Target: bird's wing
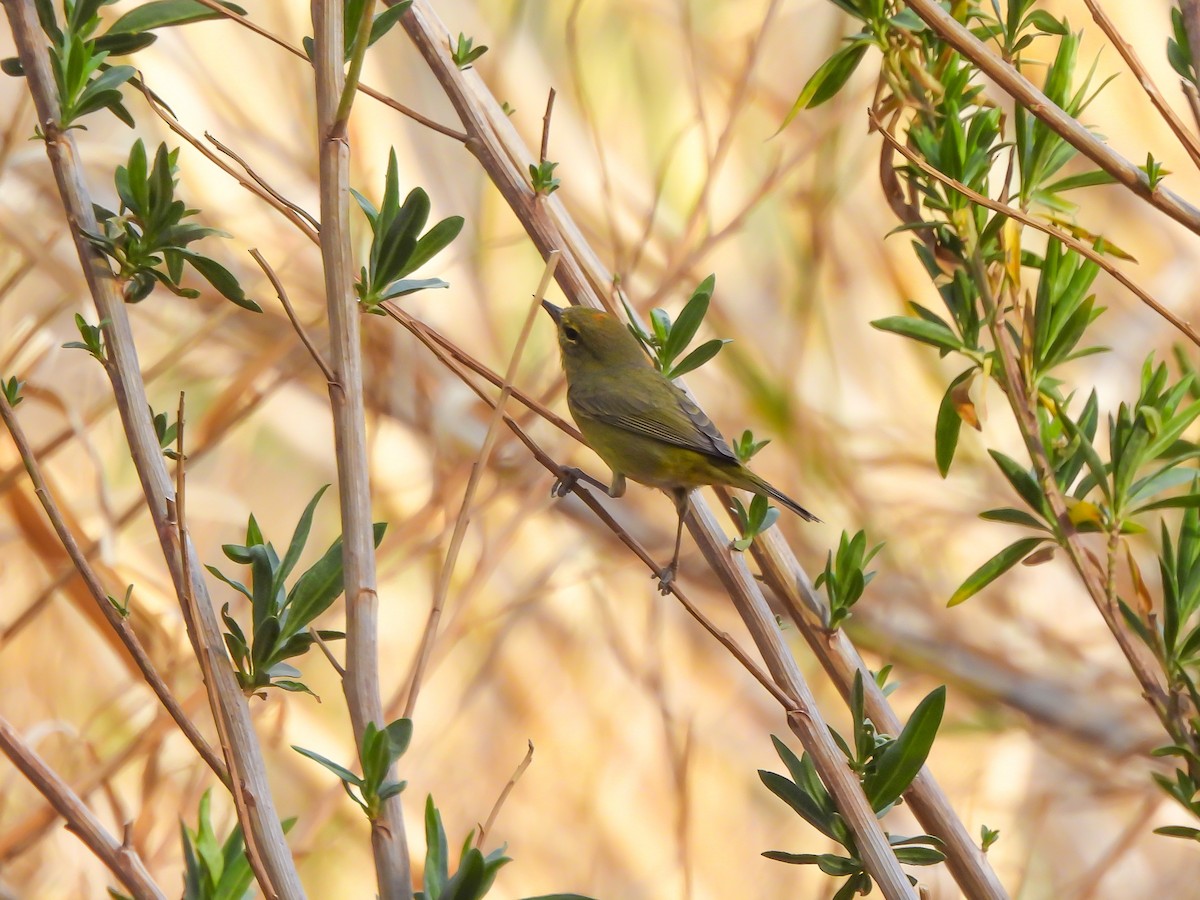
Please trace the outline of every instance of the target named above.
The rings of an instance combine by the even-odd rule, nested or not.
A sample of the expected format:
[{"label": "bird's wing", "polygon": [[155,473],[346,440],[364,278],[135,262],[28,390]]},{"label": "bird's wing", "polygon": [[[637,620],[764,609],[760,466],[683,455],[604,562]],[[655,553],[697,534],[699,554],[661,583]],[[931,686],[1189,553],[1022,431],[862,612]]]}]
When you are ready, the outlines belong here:
[{"label": "bird's wing", "polygon": [[674,395],[674,403],[656,403],[650,398],[632,391],[621,393],[606,391],[602,397],[572,389],[569,396],[570,403],[577,412],[605,423],[676,446],[736,462],[737,458],[709,417],[676,385],[667,382]]}]

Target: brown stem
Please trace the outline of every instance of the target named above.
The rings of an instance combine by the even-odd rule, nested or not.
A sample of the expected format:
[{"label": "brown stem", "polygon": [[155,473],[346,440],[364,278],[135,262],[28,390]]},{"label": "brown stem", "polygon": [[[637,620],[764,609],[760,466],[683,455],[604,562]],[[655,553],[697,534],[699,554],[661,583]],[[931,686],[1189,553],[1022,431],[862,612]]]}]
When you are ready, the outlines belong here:
[{"label": "brown stem", "polygon": [[[43,134],[48,154],[84,274],[100,319],[105,321],[106,367],[134,465],[178,596],[182,599],[189,589],[195,597],[200,619],[194,624],[203,637],[192,635],[193,645],[222,645],[220,630],[194,550],[189,547],[191,563],[185,570],[178,534],[167,510],[173,491],[153,426],[126,307],[105,259],[86,239],[85,232],[98,230],[73,136],[58,126],[59,106],[48,57],[32,0],[3,0]],[[262,845],[271,883],[262,887],[269,897],[299,898],[304,896],[274,805],[260,749],[249,713],[226,658],[213,674],[221,701],[212,710],[227,732],[227,754],[239,762],[234,777],[241,780],[240,787],[253,797],[249,819],[242,822],[244,831]]]},{"label": "brown stem", "polygon": [[54,807],[66,821],[68,827],[138,900],[162,900],[166,897],[152,879],[134,849],[111,836],[91,811],[70,788],[24,741],[16,730],[4,719],[0,717],[0,750],[22,774]]},{"label": "brown stem", "polygon": [[[378,671],[378,600],[367,444],[359,308],[352,288],[354,277],[349,226],[348,139],[337,133],[339,104],[344,92],[344,29],[342,0],[312,0],[312,20],[314,25],[320,206],[320,239],[330,336],[330,367],[333,376],[329,392],[333,421],[342,529],[346,617],[346,661],[343,685],[355,739],[360,749],[367,724],[385,727]],[[412,894],[410,867],[401,802],[398,794],[383,802],[379,813],[372,821],[371,838],[379,896],[385,900],[410,900]]]},{"label": "brown stem", "polygon": [[138,669],[161,703],[206,763],[226,786],[230,786],[227,769],[178,702],[155,668],[136,633],[113,606],[98,576],[67,526],[61,512],[42,475],[40,466],[13,410],[4,395],[0,392],[0,415],[15,444],[47,516],[59,539],[91,595],[112,629],[116,632]]}]

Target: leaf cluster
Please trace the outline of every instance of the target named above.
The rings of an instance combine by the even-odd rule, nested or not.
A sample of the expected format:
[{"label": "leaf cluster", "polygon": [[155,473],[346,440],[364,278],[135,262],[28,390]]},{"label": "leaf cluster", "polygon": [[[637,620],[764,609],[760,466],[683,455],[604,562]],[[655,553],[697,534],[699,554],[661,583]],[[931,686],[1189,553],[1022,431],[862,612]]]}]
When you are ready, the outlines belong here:
[{"label": "leaf cluster", "polygon": [[[85,128],[78,121],[93,112],[106,109],[132,128],[135,122],[123,104],[120,87],[136,76],[136,69],[126,65],[114,66],[107,62],[109,57],[126,55],[145,48],[157,39],[153,29],[187,24],[207,19],[220,18],[220,14],[192,0],[153,0],[141,4],[120,17],[103,33],[98,33],[102,23],[100,11],[118,0],[62,0],[62,22],[57,17],[52,0],[33,0],[41,27],[50,40],[51,67],[59,94],[60,108],[59,128]],[[0,71],[15,77],[24,76],[24,71],[19,59],[13,57],[0,60]],[[229,9],[244,15],[246,10],[231,3],[221,3]]]},{"label": "leaf cluster", "polygon": [[412,279],[406,277],[448,246],[460,234],[464,221],[461,216],[452,216],[438,222],[422,235],[432,206],[424,189],[414,187],[400,204],[397,159],[393,149],[389,154],[384,193],[379,209],[353,188],[351,193],[367,218],[372,235],[368,265],[363,267],[355,287],[364,312],[383,315],[380,305],[383,301],[431,288],[448,288],[448,283],[438,278]]},{"label": "leaf cluster", "polygon": [[[366,14],[367,0],[343,0],[344,44],[344,57],[348,62],[354,52],[354,43],[364,15]],[[412,5],[412,0],[405,0],[385,9],[373,16],[366,47],[372,46],[395,26]],[[302,40],[302,46],[306,56],[311,62],[315,57],[315,44],[312,36],[304,36]]]},{"label": "leaf cluster", "polygon": [[[500,868],[513,860],[505,854],[505,845],[486,855],[473,844],[475,833],[473,829],[466,836],[459,857],[458,867],[452,875],[449,868],[450,862],[449,845],[440,814],[431,796],[427,796],[424,820],[426,844],[426,852],[422,890],[415,893],[416,900],[481,900],[491,888]],[[525,900],[591,900],[583,895],[569,893],[556,893],[529,898]]]},{"label": "leaf cluster", "polygon": [[769,505],[767,498],[761,495],[754,495],[748,509],[739,498],[732,498],[732,510],[741,536],[731,542],[732,549],[741,552],[749,548],[755,538],[770,528],[779,518],[779,509]]},{"label": "leaf cluster", "polygon": [[[282,561],[271,543],[266,542],[253,515],[249,517],[244,545],[225,544],[222,549],[227,559],[250,568],[250,588],[209,565],[208,571],[248,599],[251,609],[250,638],[230,612],[230,604],[223,604],[222,617],[228,630],[224,637],[242,690],[251,695],[271,687],[312,694],[310,688],[296,679],[301,673],[285,661],[307,653],[316,639],[309,630],[310,624],[330,607],[344,590],[342,543],[340,536],[316,562],[295,579],[289,591],[286,582],[297,565],[308,538],[315,508],[328,485],[318,491],[303,511]],[[316,633],[323,641],[344,638],[343,632],[321,630]],[[377,547],[387,526],[383,523],[374,524],[374,540]]]},{"label": "leaf cluster", "polygon": [[657,308],[652,310],[650,316],[651,326],[649,330],[642,325],[635,311],[625,302],[631,332],[648,351],[659,370],[669,378],[678,378],[698,368],[713,358],[725,344],[730,343],[730,339],[712,339],[701,344],[690,352],[684,355],[700,327],[708,310],[715,287],[715,275],[711,274],[694,289],[674,323],[665,309]]},{"label": "leaf cluster", "polygon": [[236,305],[253,312],[262,312],[257,303],[247,297],[234,275],[221,264],[188,246],[207,236],[229,236],[221,230],[186,221],[199,213],[176,198],[178,148],[169,151],[165,144],[160,144],[151,163],[140,139],[132,146],[127,164],[116,168],[115,185],[120,204],[117,213],[95,204],[98,232],[84,232],[90,243],[115,263],[125,302],[137,303],[149,296],[156,284],[161,284],[176,295],[189,298],[199,297],[199,291],[181,286],[185,263],[195,270],[221,294]]},{"label": "leaf cluster", "polygon": [[451,45],[451,59],[460,70],[467,69],[489,49],[486,45],[475,46],[473,38],[466,36],[461,31],[454,44]]},{"label": "leaf cluster", "polygon": [[[855,730],[849,743],[833,729],[829,731],[860,780],[864,792],[877,816],[882,817],[895,805],[924,765],[943,716],[946,689],[940,686],[920,702],[899,735],[894,738],[877,732],[865,713],[862,672],[856,674],[850,705]],[[769,851],[762,854],[769,859],[796,865],[815,865],[828,875],[848,877],[834,896],[836,900],[849,900],[855,893],[868,893],[873,884],[864,867],[851,832],[807,753],[798,757],[776,736],[771,739],[790,777],[762,769],[758,774],[764,785],[818,831],[841,846],[844,852],[819,854]],[[888,834],[888,839],[899,862],[918,866],[933,865],[945,859],[940,840],[930,835],[907,837]]]},{"label": "leaf cluster", "polygon": [[866,571],[866,567],[884,545],[878,544],[868,550],[865,532],[860,530],[851,537],[843,530],[836,555],[831,550],[827,555],[827,561],[823,572],[815,579],[814,586],[818,589],[824,587],[829,601],[826,628],[837,629],[850,614],[851,607],[860,599],[866,587],[875,576],[875,571]]},{"label": "leaf cluster", "polygon": [[407,781],[394,781],[389,776],[393,767],[406,751],[411,741],[413,727],[411,719],[403,718],[394,721],[381,729],[373,722],[367,723],[362,736],[359,757],[362,776],[355,775],[352,771],[313,751],[293,745],[298,753],[319,763],[338,777],[346,793],[363,811],[372,822],[378,818],[386,801],[402,792],[407,785]]},{"label": "leaf cluster", "polygon": [[[181,821],[180,828],[185,866],[183,900],[245,900],[253,895],[252,887],[254,875],[246,855],[241,824],[236,824],[224,842],[217,838],[211,819],[211,789],[202,795],[199,805],[197,827],[194,831]],[[295,824],[295,818],[282,822],[283,832],[288,833]]]}]

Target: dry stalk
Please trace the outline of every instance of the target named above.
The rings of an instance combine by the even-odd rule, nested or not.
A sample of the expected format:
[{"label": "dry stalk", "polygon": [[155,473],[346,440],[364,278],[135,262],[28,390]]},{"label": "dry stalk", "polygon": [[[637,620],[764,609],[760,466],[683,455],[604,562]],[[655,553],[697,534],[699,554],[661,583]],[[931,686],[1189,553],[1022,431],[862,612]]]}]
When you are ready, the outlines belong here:
[{"label": "dry stalk", "polygon": [[41,473],[41,469],[21,426],[6,398],[0,392],[0,416],[12,437],[48,519],[90,594],[111,628],[116,633],[144,679],[160,702],[208,766],[227,787],[231,784],[226,767],[182,708],[154,666],[136,633],[125,618],[114,608],[95,571],[67,526],[62,514]]},{"label": "dry stalk", "polygon": [[[193,634],[193,644],[221,645],[220,630],[194,549],[189,546],[190,563],[185,569],[180,541],[190,544],[190,536],[176,532],[169,510],[173,491],[152,422],[127,311],[107,262],[83,235],[97,228],[91,200],[86,188],[74,138],[58,126],[59,108],[45,45],[32,0],[3,0],[14,38],[45,139],[46,148],[86,281],[104,328],[107,371],[135,467],[178,597],[192,591],[200,615],[196,624],[204,640]],[[247,707],[226,658],[213,672],[221,702],[212,711],[225,729],[230,757],[238,759],[239,787],[252,797],[249,819],[241,823],[246,834],[261,845],[274,891],[267,894],[289,899],[304,897],[271,795],[260,748]]]},{"label": "dry stalk", "polygon": [[164,900],[165,896],[150,876],[141,859],[132,847],[117,841],[73,791],[24,741],[16,730],[4,719],[0,717],[0,750],[22,774],[54,807],[67,822],[67,826],[138,900]]},{"label": "dry stalk", "polygon": [[[367,724],[385,727],[378,672],[378,600],[367,444],[359,310],[353,291],[354,273],[349,220],[349,143],[343,132],[350,109],[341,107],[345,91],[343,11],[341,0],[312,0],[312,19],[314,24],[320,208],[320,238],[330,337],[330,403],[333,420],[342,529],[346,617],[345,673],[343,686],[356,743],[359,747]],[[372,823],[371,838],[379,896],[385,900],[410,900],[412,894],[411,873],[401,801],[398,795],[386,800]]]}]

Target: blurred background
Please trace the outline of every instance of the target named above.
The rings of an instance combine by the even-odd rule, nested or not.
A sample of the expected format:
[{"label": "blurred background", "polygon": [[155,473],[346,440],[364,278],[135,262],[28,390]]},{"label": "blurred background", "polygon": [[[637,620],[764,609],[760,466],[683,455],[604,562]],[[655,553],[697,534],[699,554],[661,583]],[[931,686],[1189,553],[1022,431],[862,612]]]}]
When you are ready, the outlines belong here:
[{"label": "blurred background", "polygon": [[[847,627],[874,669],[892,663],[901,717],[937,684],[949,685],[947,716],[929,762],[970,831],[1000,829],[989,857],[1012,894],[1026,898],[1191,897],[1200,869],[1195,846],[1150,833],[1184,818],[1149,779],[1160,730],[1097,613],[1060,559],[1012,572],[961,608],[944,603],[963,578],[1015,535],[976,513],[1011,501],[985,445],[1025,458],[1000,395],[984,393],[984,438],[966,431],[951,476],[940,479],[933,462],[933,420],[951,370],[927,349],[870,328],[869,321],[936,298],[880,194],[878,137],[866,133],[873,56],[839,97],[774,135],[802,84],[851,27],[825,0],[446,1],[436,5],[448,28],[490,48],[474,65],[532,148],[538,145],[548,89],[557,88],[548,158],[559,161],[560,197],[637,308],[677,310],[700,279],[715,272],[718,289],[703,335],[735,341],[687,381],[723,432],[773,438],[754,467],[824,519],[813,527],[784,514],[779,523],[812,576],[844,528],[884,543],[875,578]],[[424,858],[420,809],[434,795],[454,848],[486,815],[532,740],[537,750],[488,838],[514,858],[493,889],[497,899],[571,890],[602,898],[827,897],[837,888],[826,875],[762,859],[761,851],[826,852],[833,848],[758,783],[757,768],[781,770],[769,734],[791,737],[775,703],[575,500],[551,501],[549,475],[505,432],[482,482],[402,770],[413,860]],[[180,196],[233,238],[204,242],[266,310],[255,317],[207,290],[194,302],[159,292],[131,311],[152,404],[163,411],[189,396],[189,523],[202,559],[237,577],[219,545],[241,542],[251,511],[275,545],[285,544],[307,499],[336,475],[325,385],[247,249],[266,255],[317,342],[324,343],[320,257],[316,245],[186,144],[180,154]],[[28,381],[20,414],[62,504],[114,596],[133,583],[133,623],[209,735],[211,718],[100,366],[62,343],[76,338],[74,314],[96,320],[80,272],[22,80],[0,79],[0,373]],[[5,435],[0,444],[0,710],[116,831],[130,821],[130,838],[169,894],[181,883],[180,817],[191,826],[210,778],[125,662],[69,569]],[[365,319],[376,518],[390,523],[379,554],[384,698],[400,698],[488,413],[471,393],[393,321]],[[389,148],[396,148],[402,189],[424,186],[436,217],[464,215],[464,235],[420,274],[445,277],[451,288],[404,299],[404,307],[496,370],[504,371],[543,265],[516,219],[463,146],[360,96],[351,125],[351,185],[379,199]],[[191,134],[212,133],[282,195],[317,213],[312,71],[300,60],[229,21],[169,30],[134,62]],[[354,752],[339,681],[316,652],[300,665],[321,700],[278,693],[252,703],[281,813],[301,817],[290,837],[310,897],[367,897],[375,892],[366,821],[327,772],[290,750],[294,743],[348,764]],[[0,763],[0,895],[23,898],[102,897],[110,879],[8,763]],[[1137,257],[1131,276],[1185,319],[1194,315],[1199,264],[1193,239],[1117,187],[1085,192],[1078,222]],[[1200,197],[1200,180],[1111,48],[1105,49],[1081,2],[1043,4],[1085,31],[1085,55],[1100,53],[1099,75],[1121,73],[1088,111],[1088,122],[1133,161],[1152,151],[1183,196]],[[1103,275],[1096,288],[1107,311],[1094,332],[1113,352],[1074,364],[1079,385],[1098,387],[1103,409],[1133,396],[1144,357],[1170,353],[1170,327]],[[455,128],[458,124],[437,84],[399,28],[368,54],[364,82]],[[1108,11],[1168,96],[1187,112],[1165,58],[1169,3],[1108,4]],[[76,133],[96,202],[112,205],[112,169],[125,161],[134,133],[106,115]],[[670,555],[675,516],[668,498],[635,485],[611,511],[662,560]],[[539,320],[516,383],[566,413],[552,328]],[[707,614],[747,647],[751,641],[689,540],[679,577]],[[311,30],[307,4],[243,0],[253,20],[296,46]],[[845,708],[793,630],[786,631],[831,723],[846,730]],[[606,474],[591,453],[531,418],[530,432],[559,460]],[[181,143],[133,91],[126,100],[148,145]],[[339,532],[333,493],[320,505],[306,559],[315,559]],[[947,872],[916,870],[934,899],[959,896]],[[918,833],[903,807],[886,821],[891,832]],[[222,835],[233,817],[225,795],[213,804]],[[238,606],[237,594],[213,582],[214,601]],[[340,604],[321,623],[339,627]]]}]

